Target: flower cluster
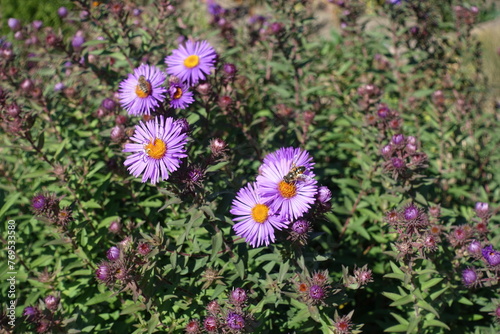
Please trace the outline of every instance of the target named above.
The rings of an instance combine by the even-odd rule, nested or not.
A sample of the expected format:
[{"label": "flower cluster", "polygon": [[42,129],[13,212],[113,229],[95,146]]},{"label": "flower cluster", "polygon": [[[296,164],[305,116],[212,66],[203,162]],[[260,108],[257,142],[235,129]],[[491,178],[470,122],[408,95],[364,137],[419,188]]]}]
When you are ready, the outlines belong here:
[{"label": "flower cluster", "polygon": [[[122,82],[118,93],[120,102],[130,115],[149,115],[161,112],[167,97],[170,108],[184,109],[194,102],[194,96],[190,88],[206,77],[215,66],[217,54],[207,41],[196,42],[187,41],[185,45],[174,51],[172,55],[165,58],[167,69],[165,74],[159,67],[142,64]],[[179,168],[181,159],[187,157],[185,146],[187,142],[187,135],[180,122],[160,115],[155,118],[137,125],[135,133],[131,139],[134,143],[127,143],[123,151],[134,153],[126,159],[125,163],[130,173],[136,177],[142,176],[142,182],[150,181],[153,185],[162,180],[167,180],[170,174]],[[119,124],[110,132],[114,141],[119,142],[124,136],[124,128]],[[115,108],[109,104],[102,103],[105,109]],[[168,74],[172,76],[168,79],[168,86],[164,87]]]},{"label": "flower cluster", "polygon": [[376,126],[379,130],[383,132],[389,130],[396,130],[396,131],[400,129],[403,121],[398,112],[391,109],[385,104],[380,103],[378,106],[375,113],[370,113],[366,115],[366,122],[370,125]]},{"label": "flower cluster", "polygon": [[32,198],[31,203],[31,207],[34,213],[40,218],[58,227],[62,231],[66,231],[68,223],[73,220],[71,208],[67,207],[60,208],[60,201],[54,194],[46,195],[42,194],[38,194]]},{"label": "flower cluster", "polygon": [[381,153],[385,161],[382,166],[387,173],[390,173],[395,180],[410,180],[419,176],[416,174],[419,170],[427,167],[427,155],[424,153],[419,151],[418,143],[416,138],[412,136],[405,137],[403,134],[395,134],[392,138],[390,143],[386,145],[381,149]]},{"label": "flower cluster", "polygon": [[[209,333],[251,333],[253,328],[253,320],[251,316],[246,310],[248,297],[246,290],[239,288],[234,288],[229,294],[228,298],[223,305],[219,304],[216,300],[209,302],[206,308],[209,314],[204,318],[203,325],[203,330]],[[196,320],[190,320],[185,329],[186,333],[201,333],[202,329],[198,321]]]},{"label": "flower cluster", "polygon": [[397,236],[396,244],[397,254],[397,258],[404,258],[410,256],[415,256],[419,258],[425,257],[425,253],[436,250],[440,241],[440,229],[435,227],[430,221],[428,215],[414,203],[410,203],[398,210],[392,210],[386,213],[385,220],[394,230]]},{"label": "flower cluster", "polygon": [[[173,54],[165,58],[167,69],[165,74],[159,67],[142,64],[131,73],[125,80],[120,83],[119,98],[122,105],[130,115],[150,115],[153,111],[158,110],[168,94],[170,102],[170,107],[175,108],[184,109],[194,101],[193,94],[189,89],[190,86],[194,86],[201,80],[205,80],[215,66],[217,55],[215,51],[207,41],[195,42],[191,41],[187,41],[185,46],[180,46],[179,49],[173,50]],[[166,82],[167,74],[172,76],[169,81],[168,89],[163,86]]]},{"label": "flower cluster", "polygon": [[294,283],[295,289],[300,297],[301,301],[309,305],[325,304],[324,301],[332,292],[332,289],[330,285],[330,281],[328,273],[328,270],[315,272],[312,276],[306,275],[298,275],[297,279]]},{"label": "flower cluster", "polygon": [[146,261],[146,257],[152,250],[149,242],[140,242],[134,247],[135,244],[131,238],[126,238],[116,246],[110,247],[106,253],[106,259],[99,264],[95,272],[96,279],[111,288],[117,286],[126,289],[130,289],[136,297],[141,291],[137,285],[137,278],[141,270],[145,265]]},{"label": "flower cluster", "polygon": [[237,217],[233,219],[236,223],[233,227],[237,235],[244,237],[251,246],[256,247],[267,245],[275,241],[274,229],[281,230],[292,224],[291,239],[304,241],[309,230],[310,223],[300,218],[317,211],[312,207],[318,207],[322,209],[329,208],[328,204],[331,198],[331,194],[328,189],[323,189],[319,195],[316,181],[314,177],[312,159],[307,151],[297,148],[290,147],[280,149],[267,155],[259,169],[259,174],[255,183],[249,183],[238,192],[230,212]]},{"label": "flower cluster", "polygon": [[60,307],[60,298],[53,295],[47,295],[44,299],[40,301],[38,306],[29,306],[23,309],[23,314],[27,323],[32,324],[36,327],[36,333],[50,333],[54,330],[61,330],[61,327],[64,326],[64,322],[60,320],[60,315],[58,311]]}]

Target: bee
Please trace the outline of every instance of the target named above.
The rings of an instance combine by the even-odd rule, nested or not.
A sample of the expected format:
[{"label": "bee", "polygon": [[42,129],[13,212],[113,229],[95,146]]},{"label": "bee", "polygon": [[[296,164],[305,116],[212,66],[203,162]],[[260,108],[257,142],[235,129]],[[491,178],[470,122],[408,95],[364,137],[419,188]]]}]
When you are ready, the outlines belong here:
[{"label": "bee", "polygon": [[138,89],[142,91],[144,94],[149,95],[150,95],[151,91],[151,84],[146,80],[145,76],[141,75],[140,74],[138,81]]},{"label": "bee", "polygon": [[306,168],[305,166],[297,166],[293,165],[289,172],[283,177],[283,181],[288,184],[294,184],[299,180],[303,179],[306,176],[302,174],[305,172]]}]

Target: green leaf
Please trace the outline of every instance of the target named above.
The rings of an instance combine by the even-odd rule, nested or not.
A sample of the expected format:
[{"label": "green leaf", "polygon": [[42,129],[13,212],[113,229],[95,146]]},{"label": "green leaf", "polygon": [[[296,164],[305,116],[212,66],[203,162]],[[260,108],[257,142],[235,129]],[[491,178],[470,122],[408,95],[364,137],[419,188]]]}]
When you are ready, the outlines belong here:
[{"label": "green leaf", "polygon": [[408,325],[401,324],[397,324],[399,325],[392,326],[388,328],[385,329],[384,332],[394,333],[397,332],[407,332]]},{"label": "green leaf", "polygon": [[410,294],[409,294],[397,300],[390,304],[390,306],[401,306],[409,303],[414,302],[414,296]]},{"label": "green leaf", "polygon": [[106,291],[106,292],[99,294],[96,295],[90,299],[86,302],[85,301],[85,305],[89,306],[97,304],[104,302],[113,302],[111,301],[116,298],[111,298],[111,297],[113,293],[112,291]]},{"label": "green leaf", "polygon": [[218,163],[215,165],[211,166],[208,168],[207,168],[206,172],[214,172],[222,168],[228,164],[230,162],[228,161],[225,161]]},{"label": "green leaf", "polygon": [[439,283],[444,279],[439,277],[438,278],[434,278],[428,281],[423,283],[421,286],[422,291],[426,291],[432,287]]},{"label": "green leaf", "polygon": [[4,204],[0,210],[0,217],[3,218],[8,209],[14,204],[21,195],[21,193],[20,192],[17,192],[10,194],[7,198]]},{"label": "green leaf", "polygon": [[426,320],[424,323],[423,328],[432,327],[440,327],[445,329],[450,330],[449,326],[444,323],[443,322],[436,319],[432,319],[430,320]]},{"label": "green leaf", "polygon": [[221,251],[223,242],[223,236],[221,232],[219,231],[213,236],[212,237],[212,250],[211,254],[210,261],[214,261],[220,251]]},{"label": "green leaf", "polygon": [[156,331],[156,327],[158,326],[159,322],[159,314],[157,313],[153,313],[149,321],[148,322],[148,334],[150,334]]}]

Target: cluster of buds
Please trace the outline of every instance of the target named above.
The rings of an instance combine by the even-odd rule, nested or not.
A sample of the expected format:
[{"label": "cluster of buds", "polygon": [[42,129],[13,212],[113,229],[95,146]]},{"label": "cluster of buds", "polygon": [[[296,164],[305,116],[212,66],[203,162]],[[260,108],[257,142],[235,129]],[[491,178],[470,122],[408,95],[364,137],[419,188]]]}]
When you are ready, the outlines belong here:
[{"label": "cluster of buds", "polygon": [[293,244],[300,246],[306,245],[310,234],[313,231],[311,222],[321,218],[323,215],[331,210],[331,206],[332,192],[325,186],[320,186],[316,195],[315,196],[316,200],[309,210],[302,218],[292,221],[288,225],[289,227],[287,240],[291,240]]},{"label": "cluster of buds", "polygon": [[116,246],[112,246],[106,253],[107,260],[102,261],[98,266],[95,273],[97,280],[112,288],[117,285],[121,288],[131,290],[135,297],[140,293],[137,284],[137,277],[140,270],[146,263],[146,257],[152,250],[152,245],[148,242],[139,242],[134,249],[135,244],[131,238],[126,238]]},{"label": "cluster of buds", "polygon": [[330,280],[328,270],[314,272],[313,276],[305,275],[298,275],[296,280],[293,282],[295,289],[298,294],[301,301],[310,306],[319,304],[323,305],[325,304],[325,300],[332,292],[332,288],[330,284]]},{"label": "cluster of buds", "polygon": [[395,180],[410,180],[418,176],[416,172],[427,167],[427,156],[424,152],[419,152],[419,146],[415,137],[411,136],[406,137],[401,134],[395,134],[392,138],[390,143],[386,145],[381,149],[381,153],[385,161],[383,164],[384,171],[391,174]]},{"label": "cluster of buds", "polygon": [[32,198],[31,205],[32,209],[38,218],[45,220],[61,229],[61,231],[66,231],[68,223],[72,220],[72,211],[67,207],[60,208],[60,201],[54,194],[46,195],[42,194],[38,194]]},{"label": "cluster of buds", "polygon": [[448,237],[450,244],[455,247],[457,258],[464,258],[468,256],[472,265],[462,270],[461,277],[463,284],[470,289],[479,286],[495,286],[500,280],[500,252],[493,247],[487,237],[488,230],[487,226],[492,214],[489,207],[488,203],[478,202],[475,205],[476,218],[473,219],[474,224],[457,226],[452,227]]},{"label": "cluster of buds", "polygon": [[379,87],[373,84],[366,84],[361,86],[357,88],[357,93],[360,99],[359,98],[358,104],[361,109],[366,111],[372,106],[379,102],[382,91]]},{"label": "cluster of buds", "polygon": [[185,332],[192,334],[201,333],[203,330],[208,333],[251,333],[253,326],[253,320],[251,316],[246,310],[248,297],[246,291],[241,288],[235,288],[230,292],[224,307],[214,300],[208,303],[206,307],[208,314],[204,319],[202,328],[197,320],[190,320],[185,328]]},{"label": "cluster of buds", "polygon": [[[494,249],[491,244],[484,246],[481,242],[474,240],[468,244],[468,249],[476,263],[479,263],[475,266],[470,266],[463,270],[461,274],[462,281],[465,286],[469,288],[473,288],[479,286],[496,286],[500,281],[500,251]],[[484,242],[486,245],[488,242]]]},{"label": "cluster of buds", "polygon": [[0,120],[3,128],[5,132],[10,133],[14,135],[22,135],[26,133],[27,136],[29,131],[32,127],[35,120],[34,116],[30,113],[25,111],[15,102],[9,103],[7,100],[8,96],[7,92],[0,88]]},{"label": "cluster of buds", "polygon": [[210,16],[210,24],[215,27],[219,28],[221,36],[231,45],[235,45],[235,29],[232,23],[240,14],[238,8],[225,8],[220,5],[214,0],[206,0],[207,10]]},{"label": "cluster of buds", "polygon": [[346,288],[353,289],[359,289],[363,287],[369,283],[373,281],[372,272],[366,265],[361,268],[355,268],[352,275],[349,274],[349,268],[344,266],[342,267],[343,277],[343,283]]},{"label": "cluster of buds", "polygon": [[479,12],[478,8],[474,6],[467,8],[458,5],[453,8],[456,16],[456,21],[457,27],[460,27],[465,25],[470,27],[471,26],[475,23],[477,16]]},{"label": "cluster of buds", "polygon": [[184,162],[176,173],[172,177],[172,182],[176,184],[181,193],[195,195],[197,190],[201,188],[203,184],[202,184],[207,172],[208,167],[227,160],[228,158],[227,151],[228,153],[228,148],[226,142],[218,137],[210,140],[209,146],[210,154],[204,158],[204,160],[196,164]]},{"label": "cluster of buds", "polygon": [[458,256],[469,255],[478,258],[481,252],[480,241],[487,241],[488,224],[491,214],[488,203],[478,202],[475,205],[476,218],[472,219],[473,224],[468,224],[452,226],[447,236],[450,243],[455,249]]},{"label": "cluster of buds", "polygon": [[362,1],[356,0],[352,1],[338,0],[328,0],[329,2],[334,4],[339,7],[342,11],[341,12],[340,21],[341,19],[340,26],[342,29],[343,34],[348,34],[350,29],[347,28],[355,28],[357,25],[357,21],[359,17],[363,14],[365,9],[365,5]]},{"label": "cluster of buds", "polygon": [[391,226],[396,233],[397,237],[395,245],[397,252],[397,259],[412,257],[419,258],[424,258],[426,253],[436,250],[440,241],[440,229],[430,223],[428,216],[423,210],[413,203],[411,203],[398,210],[392,210],[387,213],[384,220]]},{"label": "cluster of buds", "polygon": [[369,125],[375,126],[383,132],[389,129],[395,130],[399,130],[402,124],[402,120],[398,112],[392,110],[385,104],[379,104],[377,108],[376,113],[372,114],[372,113],[366,115],[366,120]]},{"label": "cluster of buds", "polygon": [[36,333],[51,333],[55,330],[62,331],[63,322],[58,318],[61,318],[57,314],[60,304],[60,298],[52,295],[49,295],[43,299],[45,300],[39,302],[39,306],[29,306],[24,309],[23,314],[25,318],[27,323],[32,324],[36,327]]}]

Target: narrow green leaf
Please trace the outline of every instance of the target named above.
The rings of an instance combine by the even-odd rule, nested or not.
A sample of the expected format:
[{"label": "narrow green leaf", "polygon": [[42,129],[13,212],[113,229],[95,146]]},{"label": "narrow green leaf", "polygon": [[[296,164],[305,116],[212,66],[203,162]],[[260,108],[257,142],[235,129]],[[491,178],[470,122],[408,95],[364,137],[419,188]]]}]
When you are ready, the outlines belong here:
[{"label": "narrow green leaf", "polygon": [[424,323],[423,328],[432,327],[439,327],[444,328],[448,330],[450,330],[449,326],[444,323],[443,322],[436,319],[432,319],[430,320],[426,320]]},{"label": "narrow green leaf", "polygon": [[432,287],[439,283],[444,279],[439,277],[438,278],[434,278],[428,281],[423,283],[421,286],[422,290],[425,291],[426,291]]},{"label": "narrow green leaf", "polygon": [[414,301],[414,296],[412,295],[407,295],[397,300],[390,304],[390,306],[399,306],[404,305],[410,303]]},{"label": "narrow green leaf", "polygon": [[384,332],[394,333],[399,332],[407,332],[408,325],[398,324],[399,325],[392,326],[388,328],[385,329]]},{"label": "narrow green leaf", "polygon": [[0,218],[4,218],[3,217],[7,211],[17,200],[20,197],[21,193],[19,192],[15,192],[8,196],[4,204],[0,210]]}]

